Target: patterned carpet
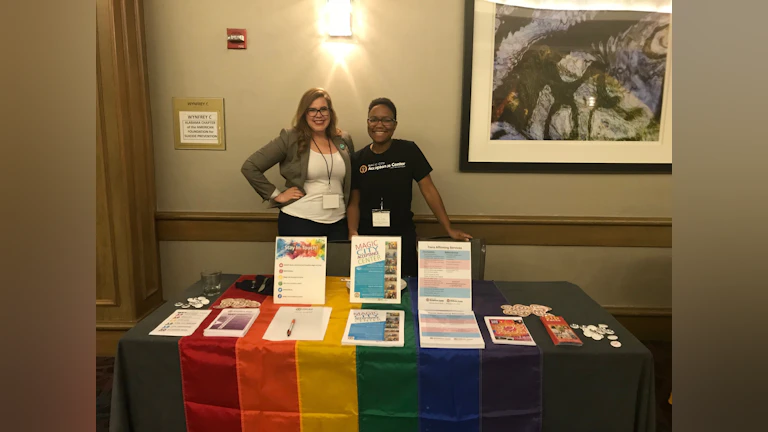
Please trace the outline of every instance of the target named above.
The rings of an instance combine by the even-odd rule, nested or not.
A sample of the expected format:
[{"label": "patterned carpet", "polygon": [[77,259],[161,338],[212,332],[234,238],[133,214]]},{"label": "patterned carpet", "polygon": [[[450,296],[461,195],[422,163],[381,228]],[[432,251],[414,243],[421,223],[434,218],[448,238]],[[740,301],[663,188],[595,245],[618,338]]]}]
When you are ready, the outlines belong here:
[{"label": "patterned carpet", "polygon": [[108,431],[109,423],[113,373],[114,357],[96,357],[96,424],[98,432]]},{"label": "patterned carpet", "polygon": [[[668,432],[672,430],[672,407],[667,403],[671,391],[672,381],[672,347],[670,342],[644,342],[654,356],[656,381],[657,421],[657,432]],[[97,432],[108,432],[114,359],[113,357],[96,357],[96,413]]]}]

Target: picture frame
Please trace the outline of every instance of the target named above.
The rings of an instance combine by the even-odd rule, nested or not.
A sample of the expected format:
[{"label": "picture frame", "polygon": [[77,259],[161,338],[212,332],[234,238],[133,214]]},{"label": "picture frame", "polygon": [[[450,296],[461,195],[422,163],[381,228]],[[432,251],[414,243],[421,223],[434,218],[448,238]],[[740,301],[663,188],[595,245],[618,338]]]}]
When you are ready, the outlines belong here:
[{"label": "picture frame", "polygon": [[[463,172],[596,173],[654,173],[667,174],[672,172],[672,144],[671,13],[648,10],[631,11],[623,10],[576,11],[565,8],[561,10],[510,6],[511,1],[465,0],[460,158],[459,169]],[[510,51],[500,52],[501,42],[513,34],[526,35],[536,20],[561,19],[559,12],[573,18],[574,25],[546,35],[538,34],[535,42],[516,40],[516,64],[506,69],[501,68]],[[638,56],[638,52],[651,58],[637,67],[621,69],[627,53]],[[543,101],[554,100],[548,112]],[[588,95],[590,109],[583,104]],[[645,79],[635,88],[638,77]],[[646,45],[636,44],[643,37]],[[575,76],[567,75],[576,68]]]}]

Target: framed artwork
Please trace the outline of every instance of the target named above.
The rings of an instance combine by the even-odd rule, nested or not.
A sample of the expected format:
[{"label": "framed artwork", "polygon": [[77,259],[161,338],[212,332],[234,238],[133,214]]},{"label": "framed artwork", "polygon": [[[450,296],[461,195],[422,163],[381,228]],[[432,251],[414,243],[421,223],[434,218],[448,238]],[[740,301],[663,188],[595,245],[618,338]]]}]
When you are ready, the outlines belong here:
[{"label": "framed artwork", "polygon": [[[672,165],[671,14],[654,10],[575,10],[566,8],[569,2],[563,2],[564,9],[537,9],[512,5],[513,1],[465,0],[465,33],[460,170],[470,172],[535,172],[670,173]],[[557,8],[558,1],[547,3]]]}]

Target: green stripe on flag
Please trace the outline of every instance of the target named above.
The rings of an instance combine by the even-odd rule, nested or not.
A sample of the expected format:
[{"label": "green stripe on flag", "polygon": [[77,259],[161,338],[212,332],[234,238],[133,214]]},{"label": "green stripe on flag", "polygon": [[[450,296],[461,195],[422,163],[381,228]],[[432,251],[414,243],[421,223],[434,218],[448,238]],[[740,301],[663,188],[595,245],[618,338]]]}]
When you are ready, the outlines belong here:
[{"label": "green stripe on flag", "polygon": [[417,352],[413,327],[413,318],[410,295],[407,287],[401,294],[401,303],[397,305],[389,304],[363,304],[363,309],[396,310],[405,311],[404,333],[405,337],[404,347],[357,347],[357,373],[359,424],[359,432],[393,431],[402,432],[418,431],[419,427],[418,381]]}]

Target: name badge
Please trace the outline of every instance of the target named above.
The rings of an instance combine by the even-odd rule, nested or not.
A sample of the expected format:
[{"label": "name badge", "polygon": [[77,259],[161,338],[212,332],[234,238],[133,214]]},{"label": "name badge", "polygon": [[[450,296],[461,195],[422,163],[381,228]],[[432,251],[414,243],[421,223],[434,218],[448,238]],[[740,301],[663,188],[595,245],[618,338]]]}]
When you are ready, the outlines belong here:
[{"label": "name badge", "polygon": [[374,209],[372,212],[372,223],[373,227],[390,227],[390,211],[386,210],[382,210]]},{"label": "name badge", "polygon": [[339,208],[340,198],[339,194],[323,194],[323,209],[335,209]]}]

